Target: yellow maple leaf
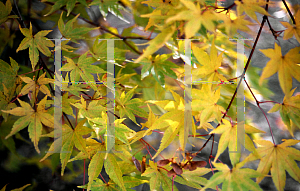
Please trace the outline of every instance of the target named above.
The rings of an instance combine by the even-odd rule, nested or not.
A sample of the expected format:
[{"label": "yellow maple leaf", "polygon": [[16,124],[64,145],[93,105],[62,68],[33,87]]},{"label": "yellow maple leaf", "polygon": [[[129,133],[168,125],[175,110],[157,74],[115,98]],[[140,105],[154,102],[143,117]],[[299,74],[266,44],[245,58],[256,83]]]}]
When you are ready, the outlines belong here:
[{"label": "yellow maple leaf", "polygon": [[[300,151],[294,148],[288,147],[296,144],[300,142],[299,140],[288,139],[290,140],[283,140],[284,142],[280,144],[276,145],[269,141],[265,140],[254,140],[255,144],[256,143],[262,146],[256,149],[261,158],[258,167],[257,171],[263,174],[267,175],[271,170],[272,179],[276,187],[279,191],[283,191],[285,186],[286,180],[286,170],[289,174],[289,175],[297,181],[300,182],[300,170],[295,160],[300,160]],[[243,162],[249,161],[253,161],[259,159],[256,155],[250,154]],[[257,183],[261,182],[264,177],[257,178]]]},{"label": "yellow maple leaf", "polygon": [[292,86],[292,77],[293,77],[298,81],[300,82],[300,66],[296,64],[299,63],[300,59],[300,53],[299,55],[300,47],[297,47],[292,49],[287,53],[283,56],[281,52],[281,48],[279,45],[275,44],[275,48],[273,49],[260,49],[260,51],[268,57],[270,58],[270,60],[264,68],[261,76],[259,82],[260,86],[265,78],[268,78],[277,72],[278,72],[278,76],[280,84],[280,86],[284,93],[286,94],[291,90]]},{"label": "yellow maple leaf", "polygon": [[295,15],[295,18],[296,24],[291,24],[287,22],[281,22],[282,25],[287,28],[284,33],[283,39],[286,40],[292,38],[294,35],[295,37],[300,44],[300,11],[299,9]]},{"label": "yellow maple leaf", "polygon": [[250,17],[256,21],[259,22],[258,20],[255,12],[259,13],[263,15],[270,16],[270,15],[264,8],[260,7],[267,4],[266,3],[264,0],[244,0],[240,1],[235,1],[235,3],[237,6],[237,10],[238,16],[242,15],[244,12]]}]

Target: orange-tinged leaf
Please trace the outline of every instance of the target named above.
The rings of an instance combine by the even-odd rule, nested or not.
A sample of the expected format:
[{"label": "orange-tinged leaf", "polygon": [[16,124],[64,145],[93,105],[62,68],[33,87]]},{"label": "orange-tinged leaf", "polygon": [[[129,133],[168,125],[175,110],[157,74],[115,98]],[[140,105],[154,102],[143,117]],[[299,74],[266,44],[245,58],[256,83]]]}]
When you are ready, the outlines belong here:
[{"label": "orange-tinged leaf", "polygon": [[27,83],[22,89],[20,93],[20,94],[25,95],[31,92],[37,96],[37,95],[39,92],[40,91],[50,97],[51,97],[51,94],[49,90],[45,85],[45,84],[54,83],[55,80],[53,79],[45,78],[46,72],[45,73],[41,75],[37,81],[34,80],[28,77],[26,77],[18,76],[26,83]]},{"label": "orange-tinged leaf", "polygon": [[50,40],[47,40],[47,38],[45,36],[53,30],[46,30],[40,31],[36,34],[33,37],[32,32],[32,26],[30,22],[30,28],[28,29],[19,27],[22,33],[25,37],[20,44],[17,50],[16,49],[17,52],[21,50],[27,49],[29,46],[29,55],[32,66],[32,70],[34,70],[39,58],[39,51],[40,51],[45,55],[49,57],[51,56],[51,53],[48,47],[54,47],[54,43]]},{"label": "orange-tinged leaf", "polygon": [[[295,160],[300,160],[300,151],[294,148],[289,147],[296,144],[300,142],[300,140],[289,139],[287,140],[283,140],[282,144],[274,145],[272,142],[264,140],[253,140],[258,144],[262,146],[256,149],[260,157],[255,156],[251,153],[243,162],[256,160],[261,157],[258,167],[257,171],[265,175],[267,175],[271,170],[271,175],[274,183],[276,187],[279,191],[283,191],[285,187],[286,179],[286,175],[285,170],[289,173],[292,178],[299,182],[300,182],[300,170]],[[264,178],[263,177],[257,178],[257,183],[262,182],[260,181]]]},{"label": "orange-tinged leaf", "polygon": [[275,43],[275,48],[273,49],[260,49],[260,51],[268,57],[270,58],[270,60],[267,64],[263,71],[259,81],[260,85],[261,85],[264,79],[269,77],[276,73],[278,70],[278,75],[281,89],[282,89],[285,94],[286,94],[291,90],[292,86],[292,77],[293,77],[298,81],[300,81],[300,66],[298,65],[300,58],[299,50],[300,52],[300,47],[297,47],[292,49],[287,53],[283,56],[281,52],[281,47]]}]

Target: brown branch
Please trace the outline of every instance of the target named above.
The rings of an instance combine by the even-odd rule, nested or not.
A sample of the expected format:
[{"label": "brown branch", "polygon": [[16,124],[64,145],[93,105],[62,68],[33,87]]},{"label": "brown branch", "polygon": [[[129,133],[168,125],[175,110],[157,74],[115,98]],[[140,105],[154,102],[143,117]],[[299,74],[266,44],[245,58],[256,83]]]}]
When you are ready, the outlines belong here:
[{"label": "brown branch", "polygon": [[293,24],[296,24],[296,22],[288,6],[289,5],[287,5],[285,0],[282,0],[283,3],[286,8],[286,9],[288,12],[293,22]]}]

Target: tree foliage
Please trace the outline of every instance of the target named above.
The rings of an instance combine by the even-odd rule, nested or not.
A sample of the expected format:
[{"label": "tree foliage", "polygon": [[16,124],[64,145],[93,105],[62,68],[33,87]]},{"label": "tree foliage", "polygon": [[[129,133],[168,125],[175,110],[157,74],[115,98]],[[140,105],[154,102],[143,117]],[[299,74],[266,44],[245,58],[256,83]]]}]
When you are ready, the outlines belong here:
[{"label": "tree foliage", "polygon": [[[290,4],[286,1],[258,0],[215,1],[211,0],[123,0],[119,1],[75,0],[49,0],[33,1],[39,6],[31,7],[32,2],[5,1],[0,3],[0,31],[1,37],[0,84],[1,148],[7,147],[11,152],[17,155],[13,137],[20,137],[20,132],[27,132],[36,152],[44,154],[35,163],[49,167],[55,172],[59,162],[62,176],[68,176],[71,165],[87,164],[87,182],[77,187],[89,190],[132,190],[139,185],[148,184],[151,190],[178,190],[176,185],[180,184],[201,190],[209,189],[222,190],[262,190],[260,182],[270,176],[276,189],[282,191],[286,188],[286,172],[300,184],[300,171],[299,166],[300,154],[297,137],[300,127],[300,94],[295,92],[300,81],[300,7],[298,3]],[[238,123],[241,110],[238,101],[243,84],[245,88],[244,92],[246,111],[253,105],[261,111],[267,122],[259,127],[246,113],[246,120]],[[272,100],[267,81],[278,73],[277,83],[283,95],[280,102]],[[249,53],[246,57],[236,48],[241,38],[254,38],[253,42],[243,41],[243,45]],[[267,112],[278,116],[283,123],[275,125],[269,119],[272,115],[266,115],[266,108],[261,104],[274,106]],[[273,41],[268,48],[258,49],[258,44],[265,36]],[[253,58],[257,53],[265,56],[260,63],[262,70],[254,66]],[[161,137],[157,151],[148,137]],[[246,58],[243,70],[239,72],[237,58]],[[285,15],[284,20],[275,16],[274,9],[280,9]],[[126,24],[121,27],[113,24],[111,17]],[[40,22],[53,23],[51,27],[46,28]],[[236,150],[242,144],[249,152]],[[273,132],[288,132],[284,137]],[[31,188],[26,185],[16,190]],[[48,145],[38,143],[50,141]],[[229,160],[225,161],[223,156],[228,156]],[[102,177],[105,172],[108,178]],[[11,50],[15,54],[7,54]],[[96,17],[98,11],[101,16]]]}]

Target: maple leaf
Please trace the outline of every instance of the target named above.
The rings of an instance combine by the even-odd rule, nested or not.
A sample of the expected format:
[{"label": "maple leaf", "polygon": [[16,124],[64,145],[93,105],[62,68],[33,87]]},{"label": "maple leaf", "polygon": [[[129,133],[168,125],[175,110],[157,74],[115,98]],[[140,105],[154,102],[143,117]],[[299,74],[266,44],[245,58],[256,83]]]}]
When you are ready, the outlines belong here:
[{"label": "maple leaf", "polygon": [[[118,139],[129,146],[129,141],[127,140],[135,136],[136,132],[125,125],[121,123],[127,118],[123,118],[121,119],[116,119],[114,122],[114,137]],[[107,114],[104,112],[102,112],[101,117],[98,117],[91,119],[88,120],[91,121],[93,125],[93,128],[98,128],[98,135],[102,135],[107,134],[107,122],[108,124]],[[106,135],[106,141],[104,142],[107,142],[107,137]]]},{"label": "maple leaf", "polygon": [[154,53],[163,46],[164,46],[167,41],[171,38],[176,29],[174,25],[170,25],[172,26],[162,28],[161,32],[153,39],[149,42],[148,43],[149,45],[140,57],[138,57],[135,61],[135,63],[139,63],[142,59],[146,58]]},{"label": "maple leaf", "polygon": [[260,7],[267,4],[266,3],[264,0],[244,0],[240,1],[236,1],[234,2],[237,6],[237,15],[239,16],[243,14],[244,12],[250,17],[259,23],[259,22],[255,13],[255,12],[259,13],[263,15],[270,16],[270,15],[264,8]]},{"label": "maple leaf", "polygon": [[25,95],[29,93],[29,92],[33,92],[33,95],[37,96],[39,92],[40,91],[50,97],[51,97],[51,94],[49,90],[45,85],[45,84],[54,83],[55,80],[53,79],[45,78],[46,72],[45,73],[41,75],[37,81],[34,80],[28,77],[26,77],[18,76],[26,83],[27,83],[22,89],[20,93],[20,94]]},{"label": "maple leaf", "polygon": [[214,173],[214,175],[210,178],[208,182],[200,191],[204,191],[207,188],[214,187],[223,182],[222,186],[222,190],[226,191],[241,190],[246,191],[251,190],[262,191],[258,184],[255,183],[251,178],[259,177],[263,175],[262,174],[252,169],[246,168],[240,168],[242,167],[241,163],[231,169],[225,164],[218,163],[212,162],[212,164],[216,167],[219,172]]},{"label": "maple leaf", "polygon": [[282,104],[275,104],[274,107],[267,113],[271,113],[280,110],[280,114],[283,121],[287,127],[291,135],[294,136],[293,131],[292,124],[294,123],[299,129],[300,127],[300,96],[299,94],[294,96],[292,96],[296,88],[295,87],[292,91],[285,95],[284,99]]},{"label": "maple leaf", "polygon": [[191,1],[184,0],[180,0],[180,2],[185,5],[184,6],[188,8],[188,10],[184,10],[180,12],[174,16],[167,19],[165,23],[169,23],[173,21],[182,20],[186,20],[188,21],[186,25],[185,26],[185,30],[186,38],[188,39],[194,36],[201,27],[202,24],[208,31],[214,32],[215,30],[215,24],[212,22],[217,18],[214,11],[209,9],[208,10],[201,8],[199,3],[195,4]]},{"label": "maple leaf", "polygon": [[10,0],[7,0],[5,6],[1,1],[0,4],[0,11],[1,9],[0,16],[0,25],[6,21],[7,19],[12,18],[18,18],[18,16],[14,15],[10,15],[11,11],[12,11],[12,7],[11,2]]},{"label": "maple leaf", "polygon": [[[91,189],[89,190],[94,191],[115,191],[120,189],[120,188],[115,182],[111,180],[107,183],[104,183],[101,179],[97,178],[96,180],[92,182]],[[132,188],[138,186],[142,184],[150,182],[148,180],[144,180],[140,177],[124,176],[123,179],[124,185],[127,191],[128,190],[133,190],[129,188]],[[80,188],[86,188],[86,186],[77,186]]]},{"label": "maple leaf", "polygon": [[[218,159],[218,158],[225,150],[228,146],[229,152],[229,156],[232,164],[234,166],[238,163],[240,159],[241,153],[234,153],[229,151],[235,151],[236,151],[237,145],[238,144],[242,144],[241,140],[237,137],[237,124],[233,125],[228,120],[224,119],[222,120],[224,124],[225,125],[221,125],[217,128],[210,132],[210,134],[222,134],[219,140],[218,149],[214,162]],[[250,138],[247,134],[245,134],[244,139],[242,139],[242,141],[246,141],[244,145],[246,149],[252,152],[255,152],[256,150]],[[265,132],[255,128],[255,127],[245,124],[244,129],[245,127],[245,133],[262,133],[266,133]]]},{"label": "maple leaf", "polygon": [[[94,76],[90,74],[93,73],[106,73],[106,71],[95,65],[91,65],[96,62],[95,58],[91,57],[87,57],[87,55],[88,51],[79,57],[77,64],[75,64],[73,60],[71,58],[65,57],[67,60],[67,64],[66,64],[59,70],[62,71],[70,71],[70,77],[71,81],[75,81],[78,82],[80,81],[80,77],[86,82],[95,82]],[[92,83],[90,85],[93,89],[97,90],[96,84]]]},{"label": "maple leaf", "polygon": [[210,168],[197,168],[197,169],[192,171],[183,169],[185,170],[183,172],[180,176],[176,176],[174,180],[175,181],[181,184],[189,186],[197,189],[201,189],[202,187],[198,184],[205,185],[206,185],[208,181],[206,178],[202,177],[203,176],[208,173],[212,171],[211,170]]},{"label": "maple leaf", "polygon": [[233,37],[237,32],[238,30],[246,32],[250,31],[250,29],[248,27],[251,23],[245,19],[245,15],[240,16],[234,19],[232,19],[226,15],[220,15],[220,19],[221,17],[224,23],[220,23],[222,24],[218,25],[218,28],[222,28],[224,27],[226,32],[229,37]]},{"label": "maple leaf", "polygon": [[72,103],[70,104],[79,109],[79,115],[83,115],[85,117],[89,118],[93,118],[101,116],[102,112],[107,110],[103,107],[101,103],[106,100],[93,100],[87,105],[87,100],[86,102],[82,96],[81,97],[81,103]]},{"label": "maple leaf", "polygon": [[72,153],[73,149],[74,146],[81,151],[85,152],[87,154],[86,142],[83,138],[82,136],[90,133],[94,130],[89,128],[85,126],[84,125],[87,119],[83,119],[85,120],[80,121],[74,129],[73,129],[69,126],[66,124],[63,125],[64,127],[61,151],[60,153],[61,165],[62,163],[61,175],[65,174],[64,173],[65,168]]},{"label": "maple leaf", "polygon": [[64,12],[62,12],[60,18],[58,22],[58,26],[60,33],[61,31],[62,36],[68,39],[68,38],[75,42],[77,42],[76,39],[85,39],[84,34],[88,33],[88,32],[99,28],[100,27],[94,28],[85,28],[87,27],[74,28],[74,22],[76,21],[80,14],[76,15],[73,19],[69,20],[65,25],[62,18]]},{"label": "maple leaf", "polygon": [[[245,159],[244,159],[243,163],[248,162],[255,160],[260,159],[260,162],[257,169],[258,172],[267,175],[271,170],[272,179],[276,187],[279,191],[283,191],[285,186],[286,180],[286,175],[285,170],[290,174],[290,176],[300,183],[300,170],[295,160],[300,160],[300,151],[294,148],[288,147],[296,144],[300,142],[300,140],[296,140],[290,139],[287,140],[283,139],[281,144],[273,144],[272,142],[265,140],[254,140],[254,142],[262,146],[256,149],[260,157],[254,156],[256,155],[251,154]],[[259,177],[256,182],[259,183],[265,177]]]},{"label": "maple leaf", "polygon": [[184,102],[183,98],[176,93],[174,91],[170,90],[173,96],[175,101],[166,100],[162,101],[158,101],[150,100],[146,102],[151,103],[161,107],[168,112],[162,115],[159,119],[155,121],[149,129],[145,131],[144,136],[150,132],[155,129],[163,129],[167,128],[164,133],[163,137],[161,141],[160,147],[156,153],[152,158],[154,158],[174,140],[179,132],[179,139],[181,148],[185,148],[190,129],[195,136],[196,132],[196,128],[192,118],[192,114],[191,111],[186,111],[185,109]]},{"label": "maple leaf", "polygon": [[[150,190],[159,190],[162,185],[163,190],[166,191],[171,191],[172,189],[172,180],[167,176],[167,172],[164,169],[158,168],[157,164],[150,160],[149,163],[150,167],[146,169],[146,171],[141,175],[143,176],[150,177]],[[174,190],[178,191],[177,190],[176,186],[174,184]]]},{"label": "maple leaf", "polygon": [[201,90],[196,89],[192,89],[192,98],[193,96],[192,105],[192,112],[197,112],[195,111],[201,112],[200,117],[200,124],[199,126],[201,127],[208,122],[212,121],[213,119],[217,119],[219,122],[222,116],[222,112],[225,112],[225,109],[221,106],[217,104],[218,101],[220,97],[220,94],[221,88],[216,89],[218,90],[212,91],[211,84],[203,84]]},{"label": "maple leaf", "polygon": [[20,103],[21,107],[17,107],[11,110],[7,110],[7,111],[2,110],[2,113],[3,112],[18,116],[24,116],[15,121],[15,122],[11,131],[6,137],[6,139],[28,126],[28,128],[29,136],[33,143],[37,152],[40,153],[40,151],[38,147],[38,143],[42,133],[42,124],[52,128],[54,127],[54,117],[48,113],[45,109],[46,102],[47,100],[47,96],[45,96],[39,103],[37,108],[36,111],[27,103],[22,101],[18,99],[19,103]]},{"label": "maple leaf", "polygon": [[218,81],[221,80],[226,81],[227,79],[221,74],[217,71],[221,65],[221,64],[223,60],[222,55],[223,57],[223,51],[219,56],[214,42],[215,41],[214,39],[211,46],[210,55],[210,56],[204,51],[200,48],[196,46],[192,46],[192,49],[195,56],[198,61],[203,66],[198,67],[192,71],[193,81],[198,79],[199,78],[203,78],[207,76],[209,76],[208,82],[214,81]]},{"label": "maple leaf", "polygon": [[298,81],[300,82],[300,66],[296,64],[299,63],[300,57],[299,50],[300,52],[300,47],[298,47],[288,50],[290,51],[283,56],[281,52],[281,47],[276,44],[278,43],[275,43],[275,48],[273,49],[260,49],[261,52],[266,56],[270,58],[270,60],[264,68],[260,78],[259,80],[259,84],[261,85],[264,79],[269,77],[276,73],[278,70],[278,76],[280,84],[280,86],[284,93],[286,94],[291,90],[292,86],[292,77],[293,77]]},{"label": "maple leaf", "polygon": [[29,29],[25,28],[21,28],[21,26],[19,26],[20,29],[22,33],[25,37],[21,42],[16,52],[29,48],[29,55],[32,66],[32,70],[34,70],[39,58],[39,51],[43,53],[45,55],[49,57],[51,56],[51,52],[48,47],[54,47],[54,43],[50,40],[47,40],[47,38],[45,36],[53,30],[44,30],[40,31],[36,34],[33,37],[32,32],[32,25],[30,22],[30,27]]},{"label": "maple leaf", "polygon": [[149,60],[141,61],[141,65],[142,63],[144,65],[141,71],[141,79],[143,79],[151,74],[152,74],[156,81],[160,83],[161,85],[165,84],[165,75],[169,76],[175,79],[177,79],[177,75],[176,74],[171,68],[178,68],[178,66],[172,62],[171,62],[167,60],[170,56],[171,55],[165,54],[161,55],[157,55],[152,61],[152,57],[151,55]]},{"label": "maple leaf", "polygon": [[73,112],[73,110],[71,106],[71,104],[75,104],[77,101],[77,100],[70,98],[69,99],[68,93],[70,92],[65,92],[67,93],[63,94],[62,99],[62,111],[67,114],[73,116],[75,119],[75,116]]},{"label": "maple leaf", "polygon": [[287,22],[281,22],[282,25],[287,28],[284,33],[283,39],[286,40],[292,38],[294,35],[295,37],[300,44],[300,11],[299,9],[295,15],[295,18],[296,24],[291,24]]},{"label": "maple leaf", "polygon": [[146,111],[140,108],[139,107],[144,104],[143,103],[139,98],[130,99],[133,97],[134,93],[134,91],[137,87],[136,85],[136,87],[132,89],[126,94],[123,91],[120,97],[117,91],[116,94],[116,98],[118,97],[120,98],[115,100],[118,102],[117,109],[119,109],[120,116],[118,117],[122,118],[125,114],[135,123],[138,124],[136,121],[134,114],[135,114],[142,117],[148,117],[148,115]]},{"label": "maple leaf", "polygon": [[[13,108],[17,106],[13,103],[11,103],[11,100],[16,92],[18,93],[21,87],[21,80],[19,79],[17,74],[19,69],[18,63],[13,59],[10,56],[10,59],[11,65],[0,59],[0,110],[8,110]],[[1,116],[2,115],[6,122],[8,115],[8,114],[0,112]]]},{"label": "maple leaf", "polygon": [[49,15],[55,11],[59,10],[61,7],[66,6],[67,12],[68,10],[67,16],[69,16],[69,15],[75,6],[76,3],[78,2],[85,6],[87,6],[86,0],[43,0],[40,2],[55,2],[55,3],[52,7],[50,11],[45,15],[43,16],[47,16]]}]

